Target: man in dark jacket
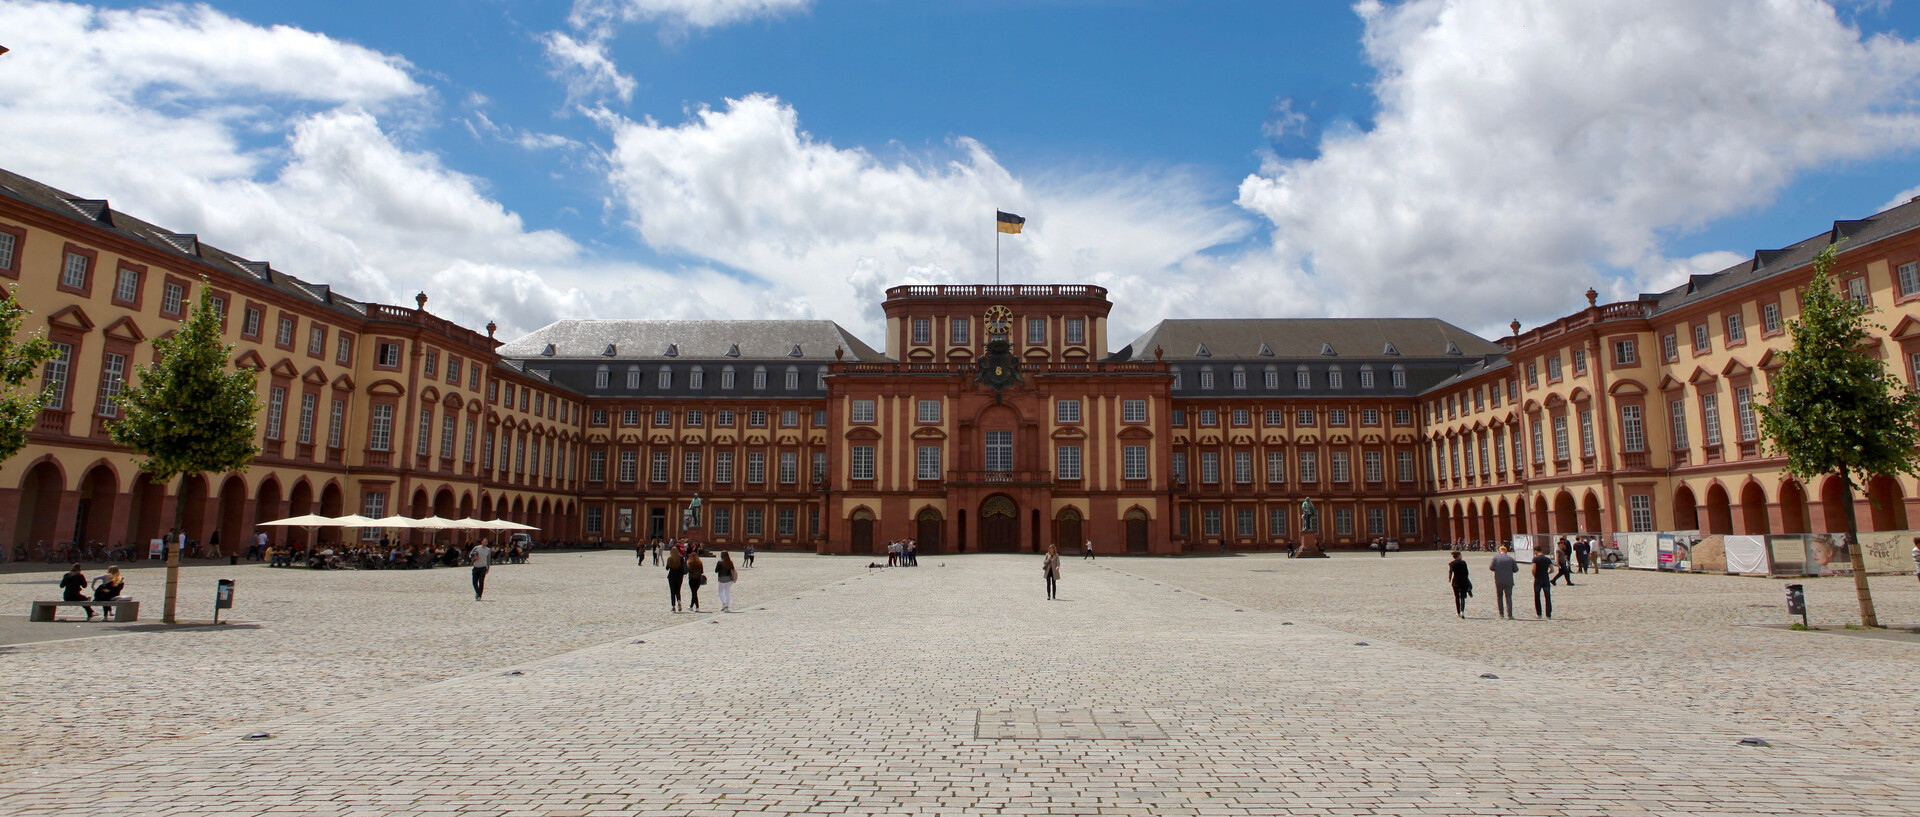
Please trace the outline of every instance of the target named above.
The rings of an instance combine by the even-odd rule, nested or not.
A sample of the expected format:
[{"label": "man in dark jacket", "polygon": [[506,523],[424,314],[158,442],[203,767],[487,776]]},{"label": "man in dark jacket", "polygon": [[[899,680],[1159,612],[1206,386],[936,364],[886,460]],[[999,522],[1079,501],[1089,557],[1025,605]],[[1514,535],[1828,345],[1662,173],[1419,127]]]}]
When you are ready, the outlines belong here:
[{"label": "man in dark jacket", "polygon": [[1472,595],[1472,585],[1470,579],[1468,567],[1459,550],[1454,550],[1451,554],[1451,560],[1449,564],[1449,581],[1454,593],[1457,617],[1464,619],[1464,606],[1466,598]]},{"label": "man in dark jacket", "polygon": [[1518,562],[1511,556],[1507,547],[1502,546],[1490,565],[1490,570],[1494,573],[1496,581],[1496,597],[1499,610],[1499,616],[1509,620],[1513,618],[1513,602],[1514,580]]},{"label": "man in dark jacket", "polygon": [[1551,619],[1552,610],[1551,593],[1554,559],[1543,552],[1536,552],[1531,561],[1533,578],[1534,602],[1536,609],[1536,616]]}]

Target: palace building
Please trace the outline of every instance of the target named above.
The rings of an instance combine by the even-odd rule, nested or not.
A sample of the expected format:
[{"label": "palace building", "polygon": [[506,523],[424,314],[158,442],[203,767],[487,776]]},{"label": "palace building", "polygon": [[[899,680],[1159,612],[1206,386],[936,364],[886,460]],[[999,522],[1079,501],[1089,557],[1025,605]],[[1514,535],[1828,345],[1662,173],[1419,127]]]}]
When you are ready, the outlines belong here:
[{"label": "palace building", "polygon": [[[1920,367],[1920,204],[1906,204],[1637,301],[1588,307],[1550,324],[1490,341],[1437,318],[1164,320],[1126,344],[1108,336],[1109,293],[1093,285],[904,285],[887,291],[885,336],[877,349],[831,321],[562,320],[510,341],[433,316],[422,293],[412,307],[368,303],[69,193],[0,170],[0,271],[60,353],[40,379],[52,398],[23,452],[0,465],[0,539],[8,546],[81,540],[144,542],[174,524],[175,500],[184,497],[187,535],[204,541],[217,529],[230,551],[260,522],[304,513],[502,518],[539,526],[543,539],[621,544],[685,534],[726,546],[871,554],[893,539],[915,538],[924,552],[1027,552],[1091,541],[1102,554],[1277,548],[1301,535],[1300,503],[1312,499],[1327,546],[1364,547],[1370,540],[1502,540],[1514,534],[1696,529],[1711,533],[1822,532],[1838,525],[1838,486],[1794,482],[1760,440],[1752,413],[1818,249],[1840,239],[1844,287],[1881,310],[1873,353],[1891,357],[1909,384]],[[211,288],[238,366],[258,373],[262,454],[245,473],[153,483],[107,435],[119,391],[205,288]],[[1905,477],[1875,480],[1860,501],[1863,529],[1904,529],[1917,486]],[[275,539],[306,543],[308,532],[272,530]],[[684,512],[697,496],[701,513],[689,531]],[[324,542],[359,532],[321,529]]]}]

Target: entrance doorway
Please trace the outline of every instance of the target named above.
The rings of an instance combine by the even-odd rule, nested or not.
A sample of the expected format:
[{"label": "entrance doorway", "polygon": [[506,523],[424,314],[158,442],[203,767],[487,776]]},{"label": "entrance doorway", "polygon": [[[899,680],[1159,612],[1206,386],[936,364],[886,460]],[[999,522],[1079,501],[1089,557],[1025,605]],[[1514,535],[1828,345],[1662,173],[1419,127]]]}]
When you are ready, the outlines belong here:
[{"label": "entrance doorway", "polygon": [[1082,517],[1076,508],[1069,506],[1061,510],[1055,519],[1055,534],[1054,541],[1063,553],[1080,553],[1086,540],[1082,538]]},{"label": "entrance doorway", "polygon": [[666,514],[666,508],[650,508],[649,513],[648,529],[650,539],[665,539],[667,535]]},{"label": "entrance doorway", "polygon": [[1146,513],[1138,508],[1132,508],[1125,514],[1124,518],[1126,537],[1126,551],[1131,554],[1143,554],[1148,552],[1148,519]]},{"label": "entrance doorway", "polygon": [[980,532],[979,551],[984,552],[998,552],[1005,553],[1018,552],[1020,544],[1018,507],[1011,499],[1001,494],[987,499],[980,509]]},{"label": "entrance doorway", "polygon": [[865,508],[860,508],[855,511],[851,519],[851,552],[855,554],[870,554],[874,553],[873,540],[874,517],[871,511]]},{"label": "entrance doorway", "polygon": [[937,554],[941,552],[941,536],[943,522],[938,511],[932,508],[928,508],[921,511],[917,518],[917,523],[915,541],[917,553],[928,554]]}]

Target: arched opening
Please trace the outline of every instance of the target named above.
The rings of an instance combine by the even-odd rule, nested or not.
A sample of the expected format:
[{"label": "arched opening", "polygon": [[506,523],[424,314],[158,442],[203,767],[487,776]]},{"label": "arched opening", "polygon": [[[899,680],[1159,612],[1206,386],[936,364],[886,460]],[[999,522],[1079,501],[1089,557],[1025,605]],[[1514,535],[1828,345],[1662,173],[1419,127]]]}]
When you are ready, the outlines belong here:
[{"label": "arched opening", "polygon": [[[310,484],[303,479],[295,484],[289,495],[286,511],[288,516],[301,516],[315,513],[313,506],[313,492]],[[295,547],[305,547],[311,544],[308,529],[297,527],[285,528],[286,541]]]},{"label": "arched opening", "polygon": [[1601,503],[1596,494],[1590,491],[1584,496],[1581,533],[1599,533],[1603,531]]},{"label": "arched opening", "polygon": [[1766,497],[1763,490],[1757,483],[1749,481],[1742,487],[1740,503],[1741,507],[1739,533],[1747,535],[1765,535],[1771,533]]},{"label": "arched opening", "polygon": [[489,495],[483,494],[480,499],[479,510],[479,518],[485,520],[491,520],[495,519],[493,498]]},{"label": "arched opening", "polygon": [[1565,534],[1575,532],[1578,524],[1576,504],[1572,495],[1563,490],[1555,498],[1552,534]]},{"label": "arched opening", "polygon": [[868,509],[863,507],[855,510],[850,517],[851,552],[855,554],[872,554],[874,550],[874,514]]},{"label": "arched opening", "polygon": [[[1054,543],[1064,553],[1077,553],[1081,551],[1085,541],[1082,537],[1082,520],[1080,512],[1071,505],[1061,509],[1056,515],[1054,522]],[[1243,532],[1235,530],[1235,535]]]},{"label": "arched opening", "polygon": [[181,505],[185,509],[177,521],[183,534],[194,541],[200,541],[211,530],[207,518],[210,490],[210,485],[205,475],[194,475],[183,480],[179,493],[183,498]]},{"label": "arched opening", "polygon": [[1547,501],[1544,494],[1536,494],[1533,503],[1533,522],[1531,526],[1533,532],[1537,534],[1546,534],[1551,532],[1550,516]]},{"label": "arched opening", "polygon": [[118,502],[117,480],[110,468],[98,464],[84,475],[80,483],[78,505],[74,513],[75,529],[72,537],[73,541],[112,543],[112,523]]},{"label": "arched opening", "polygon": [[1780,534],[1799,534],[1810,533],[1807,522],[1806,494],[1804,487],[1796,481],[1788,480],[1782,483],[1779,492],[1781,527]]},{"label": "arched opening", "polygon": [[1499,501],[1496,519],[1497,523],[1496,531],[1497,535],[1496,541],[1502,543],[1510,541],[1512,537],[1511,516],[1511,507],[1504,497]]},{"label": "arched opening", "polygon": [[1464,520],[1466,527],[1466,538],[1471,541],[1482,541],[1483,539],[1480,514],[1476,513],[1474,504],[1470,502],[1466,508]]},{"label": "arched opening", "polygon": [[[344,515],[344,492],[337,483],[330,483],[322,489],[319,514],[324,516],[335,517]],[[340,527],[328,527],[317,530],[317,538],[320,543],[340,543],[343,533]]]},{"label": "arched opening", "polygon": [[1445,504],[1441,504],[1438,509],[1436,530],[1440,531],[1450,541],[1456,541],[1463,538],[1453,526],[1453,520],[1449,509]]},{"label": "arched opening", "polygon": [[218,537],[210,536],[206,541],[205,550],[213,556],[218,557],[239,553],[239,540],[245,538],[248,528],[247,521],[250,517],[246,482],[238,475],[228,477],[223,483],[220,494],[217,526],[213,532]]},{"label": "arched opening", "polygon": [[[445,519],[453,519],[458,518],[455,496],[450,489],[442,488],[435,496],[433,506],[433,515]],[[439,541],[451,542],[458,541],[459,531],[450,529],[430,533],[434,540]]]},{"label": "arched opening", "polygon": [[128,544],[135,547],[135,552],[143,557],[149,552],[148,543],[153,539],[159,538],[164,531],[167,508],[165,486],[154,482],[148,474],[141,472],[135,475],[130,492],[131,507],[129,511],[125,538]]},{"label": "arched opening", "polygon": [[1480,504],[1481,512],[1481,533],[1483,542],[1490,542],[1497,541],[1500,535],[1497,526],[1498,518],[1495,514],[1493,503],[1489,500],[1482,500]]},{"label": "arched opening", "polygon": [[460,500],[457,518],[463,519],[472,518],[475,510],[474,499],[472,493],[463,493]]},{"label": "arched opening", "polygon": [[1516,498],[1513,506],[1514,534],[1526,534],[1530,532],[1529,515],[1526,510],[1527,504],[1525,496]]},{"label": "arched opening", "polygon": [[1673,501],[1674,525],[1676,530],[1700,530],[1696,497],[1690,487],[1683,484],[1676,488]]},{"label": "arched opening", "polygon": [[1149,552],[1148,533],[1149,520],[1147,513],[1142,509],[1136,506],[1128,510],[1124,516],[1124,521],[1126,532],[1126,549],[1128,553],[1138,553],[1143,554]]},{"label": "arched opening", "polygon": [[1843,484],[1837,476],[1830,476],[1823,480],[1821,491],[1821,519],[1817,520],[1821,529],[1812,532],[1819,533],[1843,532],[1847,529],[1845,500],[1843,494]]},{"label": "arched opening", "polygon": [[1004,495],[994,495],[983,502],[979,512],[979,541],[977,549],[981,552],[1018,552],[1020,545],[1019,519],[1018,508],[1012,499]]},{"label": "arched opening", "polygon": [[916,530],[915,543],[916,553],[936,554],[941,552],[941,536],[943,528],[943,521],[939,511],[931,507],[921,510],[916,519]]},{"label": "arched opening", "polygon": [[57,542],[57,522],[63,486],[63,477],[60,468],[51,460],[34,465],[23,477],[13,540],[18,543],[30,545],[29,550],[42,549],[50,551]]},{"label": "arched opening", "polygon": [[1701,532],[1710,535],[1718,534],[1722,535],[1732,533],[1731,524],[1731,511],[1729,497],[1723,486],[1718,483],[1713,483],[1708,487],[1706,495],[1706,526]]},{"label": "arched opening", "polygon": [[261,524],[286,517],[286,505],[282,499],[281,485],[275,477],[269,475],[260,485],[256,491],[252,530],[246,532],[246,542],[235,542],[239,547],[239,552],[246,552],[253,543],[253,539],[258,533],[263,532],[268,534],[270,544],[277,540],[284,540],[289,528],[266,527]]},{"label": "arched opening", "polygon": [[1907,517],[1902,490],[1896,479],[1886,476],[1875,476],[1867,484],[1867,492],[1871,507],[1872,529],[1876,531],[1888,531],[1903,530],[1907,528]]}]

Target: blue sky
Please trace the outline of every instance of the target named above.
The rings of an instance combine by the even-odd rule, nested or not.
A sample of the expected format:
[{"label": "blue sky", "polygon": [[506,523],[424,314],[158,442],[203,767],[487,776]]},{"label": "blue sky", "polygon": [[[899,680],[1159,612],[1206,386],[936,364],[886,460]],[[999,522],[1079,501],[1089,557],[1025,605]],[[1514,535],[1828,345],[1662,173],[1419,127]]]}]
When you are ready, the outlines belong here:
[{"label": "blue sky", "polygon": [[562,317],[826,317],[877,341],[879,292],[893,283],[991,280],[994,206],[1028,215],[1031,230],[1003,245],[1008,280],[1093,281],[1114,290],[1115,347],[1160,317],[1434,314],[1486,333],[1571,312],[1588,285],[1623,299],[1870,213],[1920,186],[1920,50],[1914,4],[1784,0],[1411,0],[1407,2],[888,2],[884,0],[423,0],[389,3],[230,0],[202,5],[1,0],[0,165],[371,299],[401,302],[426,289],[438,310],[474,326],[498,319],[510,336]]}]

